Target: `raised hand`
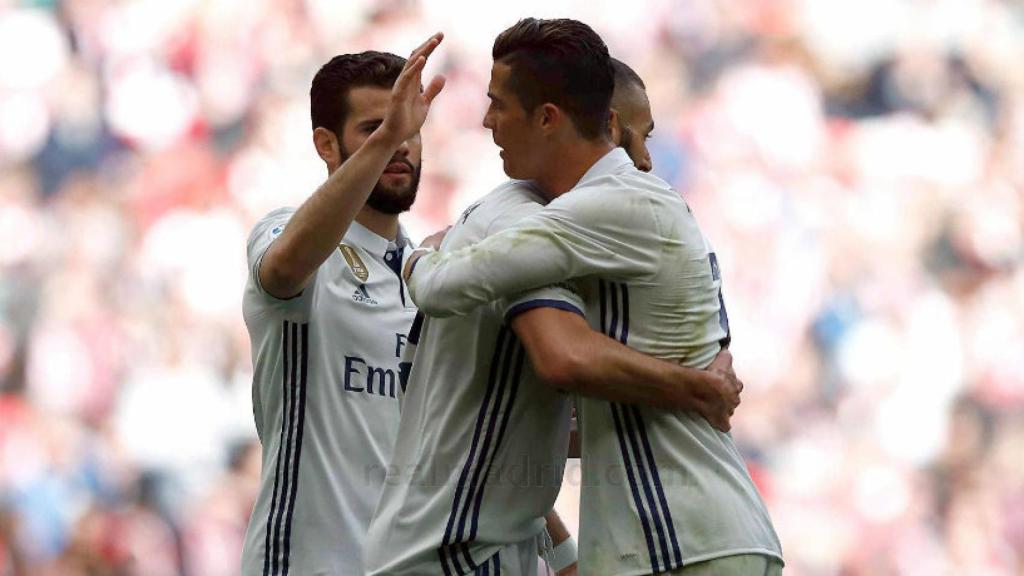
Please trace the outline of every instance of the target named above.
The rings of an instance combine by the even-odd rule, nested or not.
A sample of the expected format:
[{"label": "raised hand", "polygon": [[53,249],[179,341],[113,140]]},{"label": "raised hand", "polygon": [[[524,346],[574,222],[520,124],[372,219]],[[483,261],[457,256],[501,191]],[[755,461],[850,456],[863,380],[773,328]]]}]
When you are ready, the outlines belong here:
[{"label": "raised hand", "polygon": [[434,77],[424,91],[422,87],[422,72],[428,59],[443,39],[443,33],[438,32],[411,53],[392,90],[388,111],[379,129],[393,142],[400,143],[417,134],[425,121],[432,102],[442,89],[445,83],[445,78],[439,75]]}]

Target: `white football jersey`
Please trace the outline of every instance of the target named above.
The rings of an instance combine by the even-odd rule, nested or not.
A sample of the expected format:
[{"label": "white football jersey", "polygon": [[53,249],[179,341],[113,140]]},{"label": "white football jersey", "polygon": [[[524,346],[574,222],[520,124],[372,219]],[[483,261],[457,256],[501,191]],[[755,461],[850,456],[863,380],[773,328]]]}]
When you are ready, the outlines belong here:
[{"label": "white football jersey", "polygon": [[244,576],[300,574],[362,575],[362,547],[373,509],[379,495],[398,426],[398,399],[402,378],[401,355],[416,311],[399,275],[406,240],[394,244],[353,221],[340,247],[321,265],[300,296],[285,300],[276,299],[260,288],[258,271],[263,255],[291,218],[294,209],[278,209],[257,223],[248,241],[249,276],[242,306],[252,345],[254,371],[252,392],[254,419],[263,450],[260,489],[245,537],[242,563]]},{"label": "white football jersey", "polygon": [[[402,399],[398,436],[382,495],[370,527],[366,549],[367,574],[394,575],[519,573],[509,567],[522,559],[504,557],[517,543],[528,542],[544,528],[544,515],[552,509],[560,487],[567,450],[571,398],[538,380],[506,318],[535,306],[558,306],[582,314],[582,302],[574,294],[552,287],[480,307],[461,317],[425,319],[420,330],[410,332],[410,342],[417,346],[408,384]],[[468,246],[542,208],[537,197],[525,185],[505,184],[468,208],[447,234],[441,252]]]},{"label": "white football jersey", "polygon": [[[516,225],[469,248],[420,259],[408,285],[421,310],[431,314],[465,313],[482,303],[535,287],[572,279],[592,327],[641,352],[697,368],[707,367],[729,336],[717,262],[685,201],[662,180],[637,170],[623,150],[614,149],[588,170],[575,188]],[[697,414],[615,404],[591,398],[579,398],[577,404],[582,446],[580,565],[580,574],[631,575],[664,572],[691,563],[729,555],[752,553],[781,558],[781,548],[765,507],[729,434],[720,433]]]}]

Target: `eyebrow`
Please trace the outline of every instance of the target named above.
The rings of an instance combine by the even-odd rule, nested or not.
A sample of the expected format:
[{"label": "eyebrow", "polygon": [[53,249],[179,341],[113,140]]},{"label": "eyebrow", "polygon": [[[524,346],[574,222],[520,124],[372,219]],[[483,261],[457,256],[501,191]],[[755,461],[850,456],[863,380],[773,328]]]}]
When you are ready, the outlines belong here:
[{"label": "eyebrow", "polygon": [[368,127],[381,124],[383,122],[383,118],[372,118],[359,122],[357,125],[358,128]]}]

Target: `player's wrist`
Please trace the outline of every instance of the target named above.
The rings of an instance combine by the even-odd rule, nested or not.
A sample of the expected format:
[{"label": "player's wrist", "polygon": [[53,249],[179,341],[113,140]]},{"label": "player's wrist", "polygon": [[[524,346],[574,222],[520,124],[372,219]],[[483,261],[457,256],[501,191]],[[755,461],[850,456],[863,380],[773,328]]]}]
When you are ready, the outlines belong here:
[{"label": "player's wrist", "polygon": [[705,395],[707,390],[712,387],[711,377],[709,372],[705,370],[696,370],[681,366],[677,366],[673,372],[673,378],[675,385],[671,390],[671,403],[676,410],[688,411],[697,409],[699,398]]},{"label": "player's wrist", "polygon": [[383,122],[367,139],[363,146],[378,147],[389,154],[393,154],[404,140],[399,133],[388,126]]},{"label": "player's wrist", "polygon": [[553,547],[551,555],[548,562],[551,569],[558,573],[570,567],[577,562],[578,558],[577,546],[575,540],[570,536],[557,545]]},{"label": "player's wrist", "polygon": [[427,247],[418,247],[411,252],[406,264],[403,274],[404,279],[407,280],[411,277],[420,258],[436,251],[433,247],[425,246]]}]

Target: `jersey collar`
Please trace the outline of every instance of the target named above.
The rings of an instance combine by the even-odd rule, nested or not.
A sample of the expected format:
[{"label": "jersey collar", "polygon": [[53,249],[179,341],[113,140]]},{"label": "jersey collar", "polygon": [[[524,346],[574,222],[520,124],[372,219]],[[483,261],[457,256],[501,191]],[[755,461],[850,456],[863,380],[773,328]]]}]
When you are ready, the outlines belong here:
[{"label": "jersey collar", "polygon": [[585,184],[589,181],[606,175],[618,172],[625,166],[633,166],[633,163],[623,147],[616,147],[607,153],[593,165],[587,171],[576,185],[578,187]]},{"label": "jersey collar", "polygon": [[409,242],[405,229],[400,224],[397,238],[394,242],[378,235],[359,223],[353,220],[350,225],[348,230],[345,235],[345,239],[350,242],[357,245],[373,254],[383,257],[387,251],[405,247]]}]

